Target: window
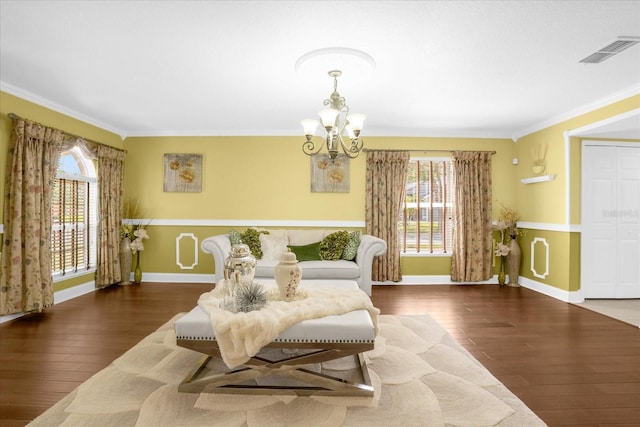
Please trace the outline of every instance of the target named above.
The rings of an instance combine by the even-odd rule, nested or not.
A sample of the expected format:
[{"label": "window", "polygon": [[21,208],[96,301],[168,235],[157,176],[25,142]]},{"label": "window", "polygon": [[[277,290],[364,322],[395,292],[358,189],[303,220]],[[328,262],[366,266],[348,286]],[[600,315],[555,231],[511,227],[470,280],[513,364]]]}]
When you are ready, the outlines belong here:
[{"label": "window", "polygon": [[83,155],[82,151],[76,147],[61,154],[53,192],[51,213],[52,217],[51,249],[52,257],[52,272],[54,279],[64,277],[74,273],[85,273],[95,268],[96,258],[97,187],[95,169],[92,160]]},{"label": "window", "polygon": [[406,195],[398,226],[401,253],[418,253],[445,254],[451,252],[453,224],[452,215],[453,184],[452,163],[449,158],[412,158],[408,167],[406,185]]}]

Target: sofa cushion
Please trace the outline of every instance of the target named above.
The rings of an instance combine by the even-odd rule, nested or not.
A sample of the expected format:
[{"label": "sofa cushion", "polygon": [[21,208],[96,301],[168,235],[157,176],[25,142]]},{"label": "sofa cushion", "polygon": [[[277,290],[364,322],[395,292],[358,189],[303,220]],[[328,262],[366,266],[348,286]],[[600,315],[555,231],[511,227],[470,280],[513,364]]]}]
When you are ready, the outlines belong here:
[{"label": "sofa cushion", "polygon": [[341,260],[335,261],[310,261],[298,262],[302,270],[302,279],[356,279],[360,277],[360,271],[356,262]]},{"label": "sofa cushion", "polygon": [[299,245],[301,246],[290,245],[288,246],[291,251],[295,254],[298,261],[304,261],[321,260],[320,248],[321,242],[320,241],[305,245]]},{"label": "sofa cushion", "polygon": [[256,270],[255,275],[256,279],[261,278],[267,278],[274,279],[275,267],[279,262],[278,260],[264,260],[262,259],[257,261],[256,266]]},{"label": "sofa cushion", "polygon": [[263,255],[262,259],[273,260],[280,260],[285,252],[287,252],[288,238],[287,234],[285,230],[272,230],[267,234],[260,234],[259,238]]},{"label": "sofa cushion", "polygon": [[360,240],[361,232],[359,231],[354,231],[349,234],[349,241],[345,247],[341,257],[342,259],[351,261],[356,258],[358,248],[360,244]]},{"label": "sofa cushion", "polygon": [[328,235],[321,241],[320,248],[320,254],[323,260],[339,260],[341,257],[345,247],[349,241],[349,233],[346,231],[338,231]]},{"label": "sofa cushion", "polygon": [[[360,270],[357,264],[352,261],[339,260],[337,261],[304,261],[297,263],[302,269],[302,280],[323,279],[337,279],[354,280],[360,278]],[[274,278],[274,270],[279,261],[273,260],[266,260],[262,259],[257,261],[255,278],[259,281],[260,278]]]}]

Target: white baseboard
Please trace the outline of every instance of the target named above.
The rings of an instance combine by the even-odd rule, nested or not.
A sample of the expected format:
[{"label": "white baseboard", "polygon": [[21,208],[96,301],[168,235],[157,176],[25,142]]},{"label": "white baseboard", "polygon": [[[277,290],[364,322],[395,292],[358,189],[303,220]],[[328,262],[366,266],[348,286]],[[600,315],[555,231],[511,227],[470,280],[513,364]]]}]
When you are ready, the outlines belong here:
[{"label": "white baseboard", "polygon": [[[453,282],[449,275],[424,275],[420,276],[416,275],[412,276],[405,275],[400,282],[373,282],[374,285],[426,285],[485,284],[497,284],[497,275],[488,281],[478,282]],[[214,274],[185,274],[163,273],[143,273],[143,282],[182,283],[204,283],[214,285]],[[522,286],[535,291],[562,301],[573,303],[579,303],[584,301],[579,291],[575,292],[565,291],[555,287],[522,277],[518,280]],[[95,286],[93,281],[81,285],[55,292],[54,297],[54,304],[58,304],[82,295],[96,291]],[[0,324],[14,319],[23,316],[23,314],[12,314],[14,315],[0,316]]]},{"label": "white baseboard", "polygon": [[497,276],[489,280],[481,282],[456,282],[452,281],[450,275],[404,275],[402,280],[398,282],[393,282],[389,281],[383,282],[373,282],[374,285],[432,285],[455,284],[497,284]]},{"label": "white baseboard", "polygon": [[[453,285],[458,284],[497,284],[497,275],[489,280],[481,282],[457,282],[451,281],[450,276],[446,275],[408,276],[406,274],[400,282],[373,282],[374,285],[436,285],[449,284]],[[520,276],[519,281],[521,286],[535,291],[562,301],[573,303],[578,303],[584,301],[580,291],[572,292],[567,291],[542,283],[526,278]]]},{"label": "white baseboard", "polygon": [[526,278],[520,276],[520,284],[524,287],[565,302],[574,303],[579,303],[584,301],[580,291],[567,291],[542,283]]},{"label": "white baseboard", "polygon": [[[67,301],[79,296],[92,292],[96,290],[95,283],[92,281],[80,285],[54,292],[54,305]],[[13,315],[0,316],[0,324],[20,317],[24,316],[24,313],[11,314]]]},{"label": "white baseboard", "polygon": [[156,282],[179,283],[207,283],[213,285],[215,282],[215,274],[192,274],[170,273],[143,273],[142,282]]},{"label": "white baseboard", "polygon": [[83,295],[96,291],[94,280],[80,285],[76,286],[59,291],[54,293],[54,304],[58,304],[82,295]]}]

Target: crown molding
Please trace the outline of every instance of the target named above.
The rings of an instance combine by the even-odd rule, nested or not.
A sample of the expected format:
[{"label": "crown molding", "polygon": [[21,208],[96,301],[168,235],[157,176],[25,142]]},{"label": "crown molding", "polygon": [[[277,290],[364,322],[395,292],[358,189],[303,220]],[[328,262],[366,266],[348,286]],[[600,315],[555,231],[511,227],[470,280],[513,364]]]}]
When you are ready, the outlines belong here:
[{"label": "crown molding", "polygon": [[593,102],[569,111],[549,118],[545,120],[532,125],[517,132],[510,137],[515,142],[522,137],[557,124],[604,107],[627,98],[640,94],[640,84],[635,85]]},{"label": "crown molding", "polygon": [[[463,138],[486,139],[511,139],[511,132],[484,130],[457,130],[456,128],[448,129],[407,129],[367,128],[366,134],[363,138],[372,137],[418,137],[441,138]],[[197,130],[193,131],[177,130],[156,130],[152,131],[134,130],[127,132],[127,137],[255,137],[273,136],[280,137],[299,137],[303,140],[302,130],[249,130],[245,129],[237,130],[223,130],[210,129],[208,130]]]},{"label": "crown molding", "polygon": [[[640,83],[594,102],[539,122],[514,133],[505,131],[487,130],[426,129],[404,129],[368,128],[365,137],[419,137],[442,138],[510,139],[515,142],[522,137],[570,119],[635,95],[640,94]],[[32,93],[0,80],[0,90],[73,118],[120,136],[122,140],[128,137],[160,137],[225,136],[301,136],[301,132],[289,129],[283,130],[259,130],[249,131],[245,129],[221,131],[213,129],[188,131],[180,130],[155,130],[151,131],[139,130],[123,130],[84,114],[61,105],[41,96]]]},{"label": "crown molding", "polygon": [[118,135],[124,140],[128,133],[112,126],[99,120],[63,106],[48,99],[32,93],[2,81],[0,81],[0,90],[28,101],[65,115],[102,129]]}]

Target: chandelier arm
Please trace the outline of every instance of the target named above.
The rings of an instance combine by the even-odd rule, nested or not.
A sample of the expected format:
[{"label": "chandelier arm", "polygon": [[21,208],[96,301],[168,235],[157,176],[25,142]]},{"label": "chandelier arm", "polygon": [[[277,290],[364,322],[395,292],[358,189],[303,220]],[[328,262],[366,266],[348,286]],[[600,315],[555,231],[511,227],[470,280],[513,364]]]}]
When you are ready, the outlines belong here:
[{"label": "chandelier arm", "polygon": [[348,147],[345,143],[342,137],[342,135],[340,135],[339,140],[343,151],[346,156],[352,159],[356,158],[359,154],[362,147],[362,145],[357,150],[353,145],[353,141],[351,147]]},{"label": "chandelier arm", "polygon": [[358,137],[351,140],[352,144],[349,149],[349,151],[358,153],[363,149],[364,145],[364,143],[363,138],[359,137]]},{"label": "chandelier arm", "polygon": [[319,146],[316,150],[314,143],[311,138],[309,138],[304,142],[302,146],[302,151],[307,155],[312,156],[318,154],[322,149],[325,145],[325,143],[319,144]]}]

